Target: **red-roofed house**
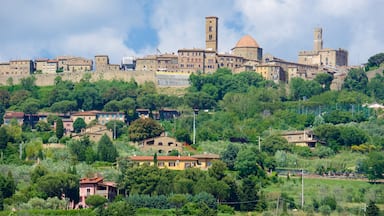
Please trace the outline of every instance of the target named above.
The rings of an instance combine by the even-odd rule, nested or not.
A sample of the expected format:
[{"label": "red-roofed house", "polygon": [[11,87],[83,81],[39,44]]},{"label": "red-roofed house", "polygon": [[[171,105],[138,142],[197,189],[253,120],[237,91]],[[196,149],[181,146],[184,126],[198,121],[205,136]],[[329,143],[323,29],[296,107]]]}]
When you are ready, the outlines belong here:
[{"label": "red-roofed house", "polygon": [[117,194],[117,190],[116,183],[114,182],[104,182],[102,177],[94,177],[92,178],[84,178],[80,179],[79,195],[80,195],[79,203],[76,206],[76,208],[86,208],[88,207],[85,202],[86,198],[92,195],[98,195],[103,196],[110,201],[113,201]]},{"label": "red-roofed house", "polygon": [[4,122],[5,126],[6,125],[10,124],[11,120],[14,119],[17,121],[20,126],[24,123],[24,112],[18,112],[10,111],[6,111],[6,113],[5,113],[3,118]]}]

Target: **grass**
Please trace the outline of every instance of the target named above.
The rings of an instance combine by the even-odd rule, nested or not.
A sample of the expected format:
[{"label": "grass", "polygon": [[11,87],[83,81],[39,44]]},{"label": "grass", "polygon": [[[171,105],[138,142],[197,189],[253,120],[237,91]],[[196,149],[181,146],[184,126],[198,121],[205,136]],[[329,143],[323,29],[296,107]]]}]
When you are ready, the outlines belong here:
[{"label": "grass", "polygon": [[[357,210],[363,207],[371,199],[376,200],[377,204],[380,208],[384,207],[384,184],[372,184],[366,181],[359,180],[343,179],[313,178],[304,178],[304,206],[310,209],[314,200],[320,201],[327,196],[335,197],[339,210],[344,208],[344,211],[353,209]],[[294,199],[296,206],[300,207],[301,203],[301,196],[302,186],[300,177],[291,177],[288,181],[286,177],[280,177],[279,183],[271,185],[264,189],[263,191],[269,201],[272,205],[276,205],[276,200],[280,197],[281,193],[286,193],[290,197]]]}]

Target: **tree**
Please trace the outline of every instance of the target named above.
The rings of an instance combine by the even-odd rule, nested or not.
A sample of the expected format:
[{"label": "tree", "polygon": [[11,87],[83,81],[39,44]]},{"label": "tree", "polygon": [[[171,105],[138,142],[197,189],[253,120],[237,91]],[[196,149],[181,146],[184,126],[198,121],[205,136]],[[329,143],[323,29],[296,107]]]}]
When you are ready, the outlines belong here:
[{"label": "tree", "polygon": [[367,176],[370,181],[375,181],[378,179],[384,179],[384,154],[383,156],[382,152],[378,152],[374,151],[376,152],[371,152],[368,154],[366,159],[362,162],[362,166],[361,169]]},{"label": "tree", "polygon": [[327,73],[321,73],[317,74],[314,80],[317,82],[323,87],[324,91],[328,91],[330,90],[330,86],[332,82],[333,78],[332,75],[331,75]]},{"label": "tree", "polygon": [[37,179],[36,186],[39,192],[42,192],[43,198],[54,197],[62,198],[63,195],[76,203],[79,201],[79,177],[75,175],[66,173],[60,173],[51,173],[43,176]]},{"label": "tree", "polygon": [[375,67],[379,67],[384,61],[384,53],[379,53],[372,56],[368,59],[368,62],[367,67],[370,68]]},{"label": "tree", "polygon": [[85,203],[89,206],[93,208],[97,208],[102,206],[103,205],[107,202],[109,201],[103,196],[99,195],[92,195],[86,198]]},{"label": "tree", "polygon": [[15,193],[16,189],[16,185],[13,177],[11,172],[9,171],[7,175],[8,176],[2,176],[4,175],[0,174],[0,191],[3,199],[4,198],[8,198],[10,197]]},{"label": "tree", "polygon": [[0,149],[3,150],[7,147],[7,145],[9,138],[7,131],[5,127],[0,127]]},{"label": "tree", "polygon": [[77,105],[76,101],[64,100],[56,102],[51,105],[50,110],[53,112],[64,113],[76,110],[77,109]]},{"label": "tree", "polygon": [[233,170],[237,155],[239,151],[239,147],[233,144],[229,144],[226,149],[222,154],[221,160],[225,162],[228,168],[228,169]]},{"label": "tree", "polygon": [[244,148],[239,151],[235,164],[235,169],[239,172],[239,176],[242,177],[246,177],[250,175],[258,176],[261,177],[265,177],[266,173],[264,169],[264,159],[263,155],[254,148]]},{"label": "tree", "polygon": [[64,127],[63,122],[61,118],[59,118],[56,122],[56,135],[58,139],[61,139],[63,137],[64,133]]},{"label": "tree", "polygon": [[156,121],[150,118],[140,118],[132,122],[128,129],[128,131],[129,137],[131,141],[138,141],[158,136],[164,131],[163,127]]},{"label": "tree", "polygon": [[117,138],[121,136],[124,132],[125,127],[126,129],[126,125],[123,121],[117,120],[110,120],[112,121],[108,121],[106,124],[107,129],[113,132],[114,137]]},{"label": "tree", "polygon": [[132,216],[136,215],[136,210],[132,205],[125,201],[117,201],[110,203],[109,203],[106,209],[103,210],[102,215],[103,216],[124,216],[128,215]]},{"label": "tree", "polygon": [[368,86],[368,91],[367,93],[371,96],[377,99],[378,100],[383,100],[384,98],[384,76],[380,75],[381,74],[376,74],[375,77],[374,77],[369,81]]},{"label": "tree", "polygon": [[109,137],[105,134],[101,137],[101,138],[98,144],[97,152],[98,158],[100,161],[115,162],[118,155],[116,148],[113,144]]},{"label": "tree", "polygon": [[380,214],[379,215],[380,210],[377,206],[374,201],[370,200],[367,206],[366,211],[366,215],[369,216],[379,216]]},{"label": "tree", "polygon": [[368,78],[365,72],[361,69],[350,69],[346,77],[342,86],[342,89],[345,89],[349,91],[354,91],[361,92],[365,93],[367,89],[368,79]]},{"label": "tree", "polygon": [[75,156],[78,161],[83,161],[92,162],[94,161],[94,157],[93,153],[92,144],[88,136],[86,135],[87,136],[83,136],[83,138],[79,140],[71,140],[68,145],[71,153]]},{"label": "tree", "polygon": [[36,88],[36,83],[35,85],[36,77],[32,76],[29,76],[21,79],[20,78],[20,83],[23,89],[31,92],[35,90]]},{"label": "tree", "polygon": [[264,152],[268,153],[271,156],[275,155],[276,151],[279,150],[287,151],[291,151],[291,148],[287,140],[284,138],[280,136],[276,135],[273,135],[269,136],[262,140],[261,151]]},{"label": "tree", "polygon": [[223,161],[219,160],[213,160],[212,163],[211,167],[208,169],[208,173],[209,175],[217,180],[221,180],[226,176],[225,171],[227,170],[227,166],[226,165]]},{"label": "tree", "polygon": [[49,123],[45,121],[40,120],[35,126],[35,127],[38,132],[43,132],[52,130],[51,129],[51,127]]},{"label": "tree", "polygon": [[31,171],[30,176],[32,183],[36,183],[39,178],[48,174],[49,172],[47,168],[42,165],[38,164],[40,165],[37,166]]},{"label": "tree", "polygon": [[78,118],[74,121],[73,126],[75,133],[77,133],[81,132],[82,129],[86,128],[87,125],[86,124],[83,118]]}]

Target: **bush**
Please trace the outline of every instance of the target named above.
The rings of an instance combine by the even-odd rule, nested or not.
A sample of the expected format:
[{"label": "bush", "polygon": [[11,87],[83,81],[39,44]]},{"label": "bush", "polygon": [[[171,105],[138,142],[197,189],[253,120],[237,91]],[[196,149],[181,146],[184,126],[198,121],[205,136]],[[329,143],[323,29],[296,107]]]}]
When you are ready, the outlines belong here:
[{"label": "bush", "polygon": [[229,214],[234,215],[235,211],[234,208],[227,205],[219,205],[218,207],[218,211],[221,213],[225,214]]}]

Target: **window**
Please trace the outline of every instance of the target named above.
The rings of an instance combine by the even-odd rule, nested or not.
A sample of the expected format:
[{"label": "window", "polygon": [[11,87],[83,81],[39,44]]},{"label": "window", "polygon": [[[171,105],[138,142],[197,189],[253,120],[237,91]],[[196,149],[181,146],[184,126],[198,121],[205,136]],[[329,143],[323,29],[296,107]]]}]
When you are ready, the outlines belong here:
[{"label": "window", "polygon": [[212,40],[212,35],[209,35],[209,40]]},{"label": "window", "polygon": [[158,162],[158,167],[164,167],[164,162]]},{"label": "window", "polygon": [[212,26],[209,26],[209,32],[212,32]]},{"label": "window", "polygon": [[175,167],[175,162],[171,161],[173,162],[169,162],[168,165],[170,167]]},{"label": "window", "polygon": [[163,146],[163,143],[161,142],[158,143],[159,146]]},{"label": "window", "polygon": [[91,195],[90,194],[90,188],[87,188],[87,196]]}]

